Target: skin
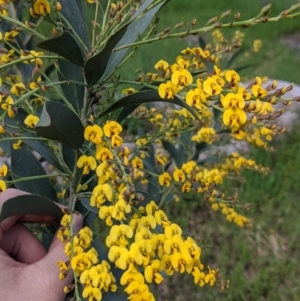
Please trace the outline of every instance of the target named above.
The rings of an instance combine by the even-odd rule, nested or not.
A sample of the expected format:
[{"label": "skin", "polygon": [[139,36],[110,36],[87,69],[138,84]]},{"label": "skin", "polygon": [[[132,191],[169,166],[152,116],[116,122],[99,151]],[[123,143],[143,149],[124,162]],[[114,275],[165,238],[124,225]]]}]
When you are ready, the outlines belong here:
[{"label": "skin", "polygon": [[[68,259],[64,252],[64,244],[55,237],[48,252],[40,242],[21,222],[49,222],[54,220],[51,216],[31,215],[18,215],[5,219],[0,225],[0,295],[4,297],[6,301],[24,300],[29,301],[36,301],[40,300],[47,301],[63,301],[65,297],[63,290],[64,286],[71,284],[73,277],[71,272],[64,281],[58,279],[59,271],[57,264],[58,260],[67,261]],[[0,195],[0,211],[4,202],[13,197],[27,193],[14,189],[8,189]],[[83,219],[81,215],[75,215],[74,222],[74,226],[77,231],[82,227]]]}]

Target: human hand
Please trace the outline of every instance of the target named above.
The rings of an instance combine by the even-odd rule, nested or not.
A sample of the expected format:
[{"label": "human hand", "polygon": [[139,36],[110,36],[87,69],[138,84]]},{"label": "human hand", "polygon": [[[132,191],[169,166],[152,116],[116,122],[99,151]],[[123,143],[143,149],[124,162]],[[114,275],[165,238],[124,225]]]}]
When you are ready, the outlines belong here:
[{"label": "human hand", "polygon": [[[68,259],[64,252],[64,246],[62,242],[55,237],[48,252],[42,244],[25,226],[17,222],[48,222],[53,221],[54,217],[37,215],[19,215],[6,218],[0,225],[0,299],[8,301],[24,300],[29,301],[59,301],[64,300],[65,296],[63,290],[64,286],[71,284],[73,277],[72,273],[69,273],[65,280],[58,280],[59,270],[57,266],[58,260],[67,261]],[[4,202],[11,198],[28,193],[15,189],[8,189],[0,195],[0,209]],[[75,230],[79,230],[82,226],[83,220],[82,216],[79,215],[74,218],[74,224]]]}]

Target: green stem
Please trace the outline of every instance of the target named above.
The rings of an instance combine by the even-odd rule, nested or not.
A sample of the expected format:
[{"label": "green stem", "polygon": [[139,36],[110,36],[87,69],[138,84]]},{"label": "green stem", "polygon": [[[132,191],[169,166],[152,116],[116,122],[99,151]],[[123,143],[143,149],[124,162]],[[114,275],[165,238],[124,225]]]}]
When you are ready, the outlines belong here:
[{"label": "green stem", "polygon": [[[253,18],[248,20],[242,21],[232,22],[224,24],[220,23],[221,22],[217,23],[202,28],[191,30],[187,30],[182,32],[170,34],[163,36],[157,37],[150,39],[136,42],[125,45],[119,47],[114,49],[113,52],[128,48],[134,46],[150,43],[161,40],[165,39],[176,38],[182,38],[189,35],[193,35],[199,33],[207,32],[213,30],[217,28],[229,28],[236,27],[257,25],[258,24],[264,22],[264,20],[262,19],[257,19]],[[267,22],[276,22],[281,19],[291,19],[300,16],[300,12],[296,12],[298,13],[291,14],[285,17],[281,15],[275,17],[269,18],[268,18]]]},{"label": "green stem", "polygon": [[[37,57],[31,56],[32,55],[28,55],[28,57],[21,58],[5,64],[1,66],[0,65],[0,70],[14,65],[22,62],[25,61],[31,60],[37,58]],[[38,59],[39,58],[44,59],[63,59],[63,58],[59,56],[55,56],[45,55],[43,56],[38,56]]]},{"label": "green stem", "polygon": [[8,16],[1,14],[0,19],[3,19],[10,22],[15,24],[21,27],[26,30],[26,31],[31,33],[33,35],[43,40],[47,39],[44,36],[40,34],[36,31],[33,29],[26,27],[26,25],[18,20],[16,19],[14,19]]},{"label": "green stem", "polygon": [[27,181],[35,180],[45,178],[50,178],[59,176],[62,177],[69,177],[69,175],[67,174],[56,174],[50,175],[52,174],[49,174],[45,175],[41,175],[28,177],[24,177],[19,179],[14,180],[6,181],[7,184],[12,184],[20,182]]},{"label": "green stem", "polygon": [[92,50],[94,47],[95,41],[96,29],[96,25],[98,17],[99,3],[100,0],[96,2],[96,6],[94,19],[93,22],[92,37]]}]

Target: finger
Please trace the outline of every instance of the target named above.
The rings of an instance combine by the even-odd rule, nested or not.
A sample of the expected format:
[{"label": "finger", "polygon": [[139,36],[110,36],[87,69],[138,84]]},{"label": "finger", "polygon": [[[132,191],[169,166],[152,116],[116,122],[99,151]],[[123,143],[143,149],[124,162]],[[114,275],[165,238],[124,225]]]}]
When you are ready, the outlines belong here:
[{"label": "finger", "polygon": [[29,264],[35,263],[44,257],[47,253],[46,249],[42,244],[24,225],[20,224],[15,224],[5,233],[0,243],[0,248],[4,250],[7,253],[13,258],[19,262]]}]

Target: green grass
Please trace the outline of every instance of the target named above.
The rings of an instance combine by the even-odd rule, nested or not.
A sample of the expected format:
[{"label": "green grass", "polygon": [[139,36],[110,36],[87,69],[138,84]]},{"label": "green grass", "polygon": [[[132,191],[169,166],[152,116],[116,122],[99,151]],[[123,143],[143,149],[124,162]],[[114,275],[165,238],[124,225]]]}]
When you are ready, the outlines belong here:
[{"label": "green grass", "polygon": [[275,144],[277,150],[271,153],[253,149],[250,154],[258,162],[270,167],[271,171],[267,176],[253,171],[243,171],[242,176],[242,181],[227,181],[223,186],[222,190],[231,193],[239,186],[239,198],[241,205],[250,202],[254,204],[248,212],[242,212],[253,220],[253,229],[242,229],[226,221],[220,212],[211,212],[206,203],[178,203],[172,211],[177,222],[184,226],[183,228],[203,246],[203,261],[213,267],[218,267],[224,278],[230,280],[230,288],[222,292],[216,288],[200,288],[195,286],[191,276],[176,275],[173,279],[169,279],[159,294],[159,300],[166,300],[183,301],[188,300],[249,301],[266,300],[279,301],[283,300],[298,301],[300,294],[300,286],[299,282],[300,270],[299,260],[300,252],[300,224],[298,220],[300,209],[299,197],[300,193],[300,188],[297,183],[300,176],[300,136],[298,132],[293,131]]},{"label": "green grass", "polygon": [[[232,36],[233,32],[238,29],[246,33],[244,45],[249,48],[255,39],[263,39],[263,46],[261,52],[251,59],[250,63],[257,63],[256,67],[250,69],[243,73],[244,76],[251,77],[259,75],[279,79],[291,81],[300,84],[300,80],[298,75],[300,64],[300,58],[295,51],[290,50],[287,46],[280,42],[280,37],[285,34],[294,32],[300,29],[299,20],[282,20],[279,22],[260,24],[246,29],[244,28],[223,29],[225,36]],[[175,24],[184,20],[186,29],[194,18],[198,19],[196,27],[203,27],[209,19],[215,16],[219,16],[228,9],[232,9],[232,17],[236,12],[241,12],[241,20],[249,19],[257,15],[261,9],[267,2],[263,1],[249,1],[233,0],[229,1],[215,0],[210,1],[196,0],[171,0],[159,13],[160,22],[157,27],[158,33],[168,27],[173,28]],[[145,71],[152,71],[155,63],[160,59],[164,59],[172,63],[183,48],[187,47],[186,41],[179,38],[177,39],[168,39],[152,44],[145,45],[139,49],[133,57],[125,66],[127,76],[137,69],[141,68]],[[271,16],[275,16],[298,1],[292,0],[287,0],[285,1],[272,1],[272,9]],[[224,23],[230,22],[233,17],[224,18]],[[206,33],[202,36],[207,39],[210,34]]]}]

